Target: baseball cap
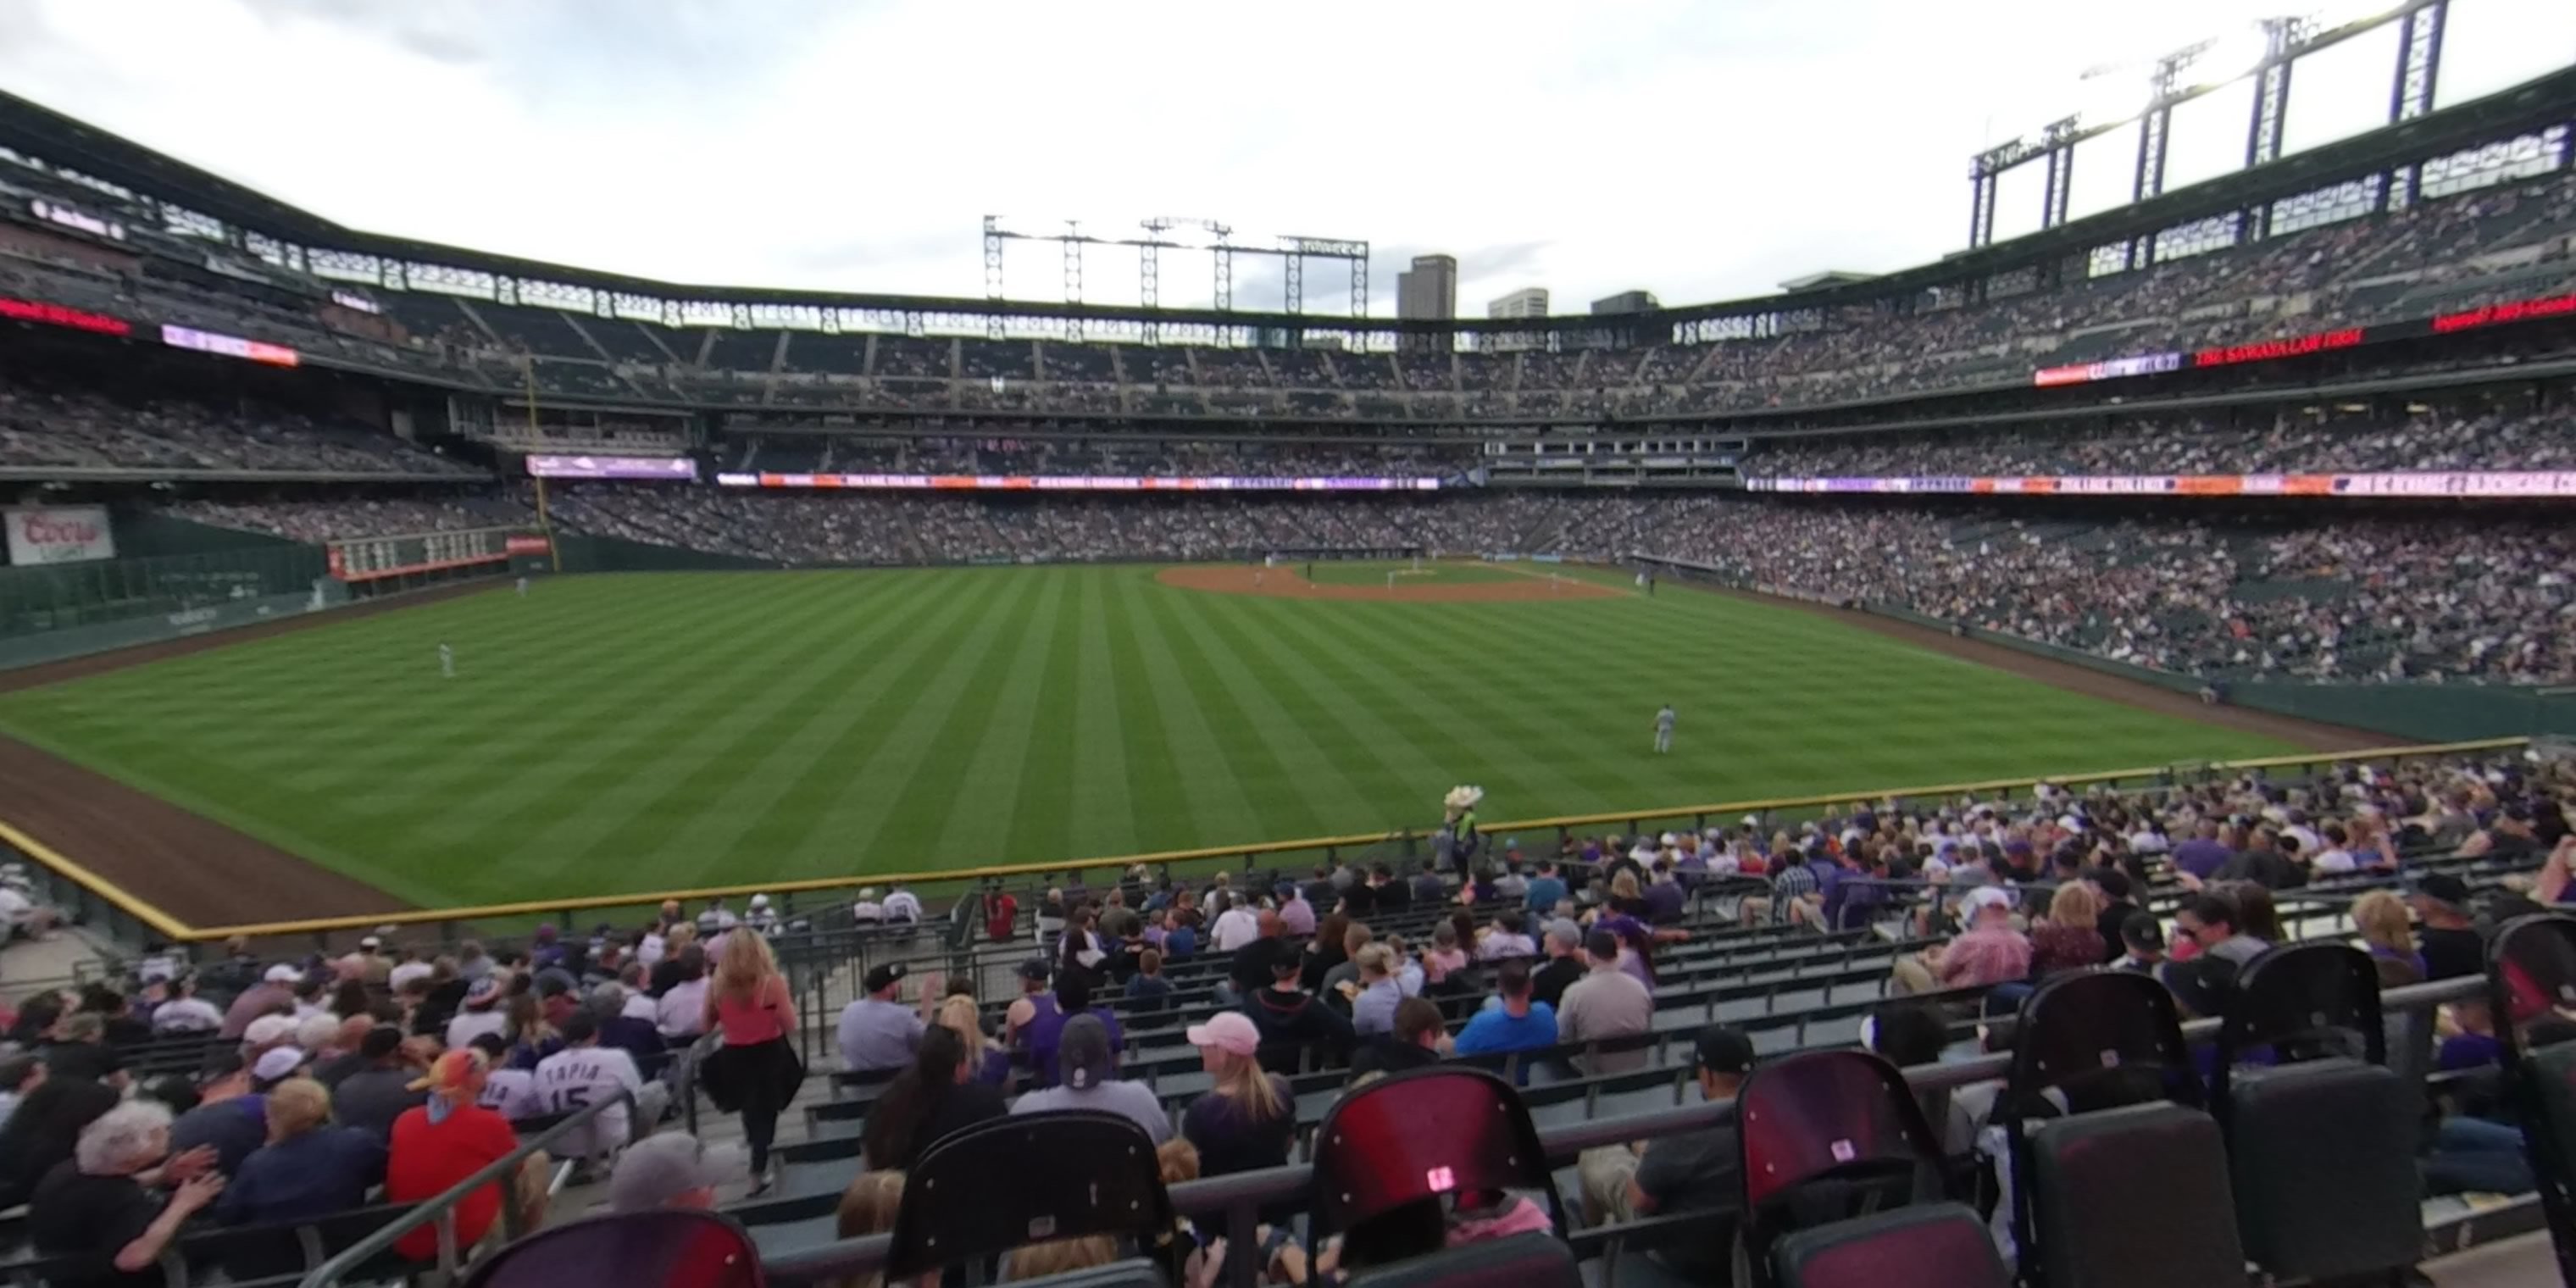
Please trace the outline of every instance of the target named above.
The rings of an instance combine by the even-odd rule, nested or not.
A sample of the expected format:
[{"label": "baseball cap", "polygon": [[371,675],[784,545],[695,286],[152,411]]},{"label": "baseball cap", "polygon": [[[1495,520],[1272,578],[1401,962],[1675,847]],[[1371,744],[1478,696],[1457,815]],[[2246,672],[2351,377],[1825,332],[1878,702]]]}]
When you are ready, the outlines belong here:
[{"label": "baseball cap", "polygon": [[863,981],[864,990],[869,993],[881,991],[899,982],[906,977],[907,969],[901,962],[882,964],[870,970]]},{"label": "baseball cap", "polygon": [[1227,1011],[1211,1016],[1205,1024],[1188,1026],[1185,1037],[1192,1046],[1214,1047],[1245,1058],[1256,1054],[1260,1039],[1258,1030],[1249,1017],[1239,1012]]},{"label": "baseball cap", "polygon": [[463,1005],[476,1008],[489,1006],[500,997],[501,988],[500,983],[496,978],[488,975],[469,984],[463,998]]},{"label": "baseball cap", "polygon": [[1743,1031],[1725,1027],[1711,1027],[1701,1031],[1694,1043],[1694,1064],[1696,1068],[1723,1074],[1744,1074],[1753,1068],[1756,1057],[1752,1040]]},{"label": "baseball cap", "polygon": [[1017,970],[1021,979],[1033,981],[1042,981],[1048,978],[1051,972],[1049,964],[1044,958],[1032,958],[1023,962]]},{"label": "baseball cap", "polygon": [[407,1089],[417,1091],[425,1090],[444,1094],[463,1088],[473,1075],[489,1067],[484,1053],[469,1046],[448,1051],[433,1061],[424,1076],[409,1083]]},{"label": "baseball cap", "polygon": [[1098,1017],[1081,1013],[1064,1023],[1059,1039],[1059,1052],[1063,1084],[1069,1088],[1082,1089],[1094,1087],[1110,1080],[1114,1068],[1106,1027]]},{"label": "baseball cap", "polygon": [[260,1056],[252,1070],[254,1079],[261,1084],[271,1084],[287,1079],[304,1066],[306,1056],[300,1049],[288,1046],[271,1049]]},{"label": "baseball cap", "polygon": [[1989,906],[2010,909],[2015,901],[2007,891],[1995,886],[1980,886],[1970,891],[1962,898],[1960,906],[1963,915],[1972,918]]},{"label": "baseball cap", "polygon": [[721,1146],[710,1148],[687,1132],[660,1132],[628,1147],[617,1159],[608,1186],[609,1207],[618,1213],[654,1210],[691,1191],[711,1188],[748,1176],[748,1163],[739,1150]]},{"label": "baseball cap", "polygon": [[370,935],[364,937],[359,941],[359,945],[362,949],[373,950],[382,947],[382,940],[378,936]]},{"label": "baseball cap", "polygon": [[245,1045],[253,1047],[272,1046],[282,1042],[292,1042],[298,1024],[292,1017],[281,1015],[263,1015],[251,1021],[245,1028],[242,1039]]},{"label": "baseball cap", "polygon": [[267,968],[263,975],[263,982],[277,984],[293,984],[300,981],[301,973],[291,965],[279,964]]},{"label": "baseball cap", "polygon": [[2446,905],[2455,910],[2465,911],[2470,897],[2470,890],[2464,879],[2448,873],[2429,873],[2415,881],[2415,893],[2433,901]]}]

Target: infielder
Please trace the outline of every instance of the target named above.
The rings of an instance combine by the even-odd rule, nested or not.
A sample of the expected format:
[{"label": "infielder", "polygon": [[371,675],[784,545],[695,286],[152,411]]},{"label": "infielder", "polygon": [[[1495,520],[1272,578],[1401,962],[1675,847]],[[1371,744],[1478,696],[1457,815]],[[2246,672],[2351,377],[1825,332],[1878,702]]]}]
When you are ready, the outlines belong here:
[{"label": "infielder", "polygon": [[1659,708],[1654,720],[1654,750],[1657,755],[1670,753],[1674,728],[1677,720],[1676,709],[1668,703]]}]

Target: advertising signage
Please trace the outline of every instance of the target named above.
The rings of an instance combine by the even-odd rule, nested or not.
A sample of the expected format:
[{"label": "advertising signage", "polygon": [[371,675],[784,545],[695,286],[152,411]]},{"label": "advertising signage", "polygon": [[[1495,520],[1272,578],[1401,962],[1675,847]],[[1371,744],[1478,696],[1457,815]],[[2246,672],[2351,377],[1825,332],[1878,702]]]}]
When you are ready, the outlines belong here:
[{"label": "advertising signage", "polygon": [[715,479],[720,486],[737,487],[875,490],[1118,491],[1436,491],[1440,485],[1436,478],[1338,477],[1254,477],[1214,476],[1192,477],[838,474],[776,473],[719,473]]},{"label": "advertising signage", "polygon": [[2213,475],[1776,477],[1746,479],[1747,491],[1793,493],[2024,496],[2115,496],[2453,498],[2519,499],[2576,497],[2576,471],[2431,471],[2421,472]]},{"label": "advertising signage", "polygon": [[2363,327],[2341,328],[2299,336],[2208,348],[2188,354],[2158,353],[2040,369],[2031,374],[2036,387],[2054,387],[2109,379],[2300,357],[2378,342],[2416,338],[2503,324],[2576,316],[2576,294],[2498,303],[2446,314]]}]

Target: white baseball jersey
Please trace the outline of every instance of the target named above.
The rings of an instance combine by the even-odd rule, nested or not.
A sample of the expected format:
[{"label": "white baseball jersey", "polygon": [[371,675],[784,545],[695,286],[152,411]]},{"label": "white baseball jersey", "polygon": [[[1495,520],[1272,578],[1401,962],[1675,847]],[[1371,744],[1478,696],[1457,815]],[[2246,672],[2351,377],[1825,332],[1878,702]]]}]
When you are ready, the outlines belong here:
[{"label": "white baseball jersey", "polygon": [[514,1122],[540,1116],[545,1112],[536,1093],[534,1073],[522,1069],[503,1067],[493,1069],[488,1073],[486,1086],[477,1101],[481,1107],[494,1110]]},{"label": "white baseball jersey", "polygon": [[[644,1083],[631,1055],[622,1048],[594,1046],[568,1048],[542,1060],[534,1072],[534,1090],[545,1114],[572,1113],[598,1100],[612,1098],[620,1089],[639,1093]],[[631,1115],[625,1104],[601,1112],[586,1130],[567,1133],[565,1154],[598,1157],[615,1151],[630,1140]]]}]

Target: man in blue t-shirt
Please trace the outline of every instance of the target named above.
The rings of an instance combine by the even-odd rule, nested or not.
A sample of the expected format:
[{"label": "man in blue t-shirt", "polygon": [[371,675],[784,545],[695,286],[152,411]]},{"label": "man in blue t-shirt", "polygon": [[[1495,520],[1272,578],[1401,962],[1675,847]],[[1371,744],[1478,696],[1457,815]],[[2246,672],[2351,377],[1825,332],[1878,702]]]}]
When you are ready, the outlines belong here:
[{"label": "man in blue t-shirt", "polygon": [[1553,918],[1558,903],[1568,897],[1568,888],[1561,876],[1556,861],[1550,860],[1540,864],[1537,875],[1528,882],[1525,907],[1540,920]]},{"label": "man in blue t-shirt", "polygon": [[1535,1049],[1554,1045],[1558,1038],[1555,1013],[1549,1005],[1532,1000],[1533,974],[1527,959],[1508,959],[1497,968],[1499,997],[1470,1019],[1455,1039],[1454,1054],[1461,1056],[1495,1054]]}]

